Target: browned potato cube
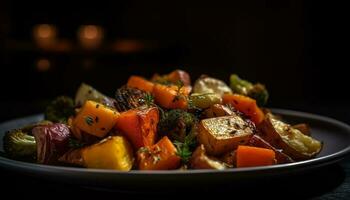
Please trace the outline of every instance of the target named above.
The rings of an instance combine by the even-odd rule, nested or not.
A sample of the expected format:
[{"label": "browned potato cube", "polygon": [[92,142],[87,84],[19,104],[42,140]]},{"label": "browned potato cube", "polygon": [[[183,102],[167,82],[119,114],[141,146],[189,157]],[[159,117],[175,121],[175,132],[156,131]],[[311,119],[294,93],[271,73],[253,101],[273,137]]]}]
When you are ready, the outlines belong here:
[{"label": "browned potato cube", "polygon": [[246,144],[255,131],[255,126],[250,121],[246,120],[237,114],[233,114],[235,115],[214,118],[210,118],[201,120],[198,130],[198,134],[197,138],[199,143],[203,144],[208,153],[212,155],[219,155],[232,150],[236,149],[238,145],[242,144]]}]

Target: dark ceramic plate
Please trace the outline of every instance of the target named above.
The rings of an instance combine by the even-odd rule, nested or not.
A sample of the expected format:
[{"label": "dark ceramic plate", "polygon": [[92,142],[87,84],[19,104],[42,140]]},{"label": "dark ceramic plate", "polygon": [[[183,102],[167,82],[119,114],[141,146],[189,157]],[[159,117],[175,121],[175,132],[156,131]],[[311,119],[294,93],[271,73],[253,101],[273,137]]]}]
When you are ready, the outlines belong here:
[{"label": "dark ceramic plate", "polygon": [[[310,125],[313,137],[325,142],[322,152],[315,158],[310,160],[288,164],[259,167],[230,169],[222,171],[209,170],[173,171],[138,171],[122,172],[116,171],[53,166],[41,165],[11,160],[0,156],[0,166],[21,173],[41,178],[68,183],[103,188],[116,188],[124,190],[133,190],[143,188],[161,188],[173,186],[189,186],[205,184],[206,185],[221,184],[245,181],[255,181],[261,179],[293,174],[300,173],[337,162],[343,158],[350,152],[350,126],[333,119],[316,115],[293,111],[277,109],[273,109],[274,113],[282,115],[285,120],[291,123],[297,123],[304,122]],[[42,115],[35,115],[0,124],[0,137],[1,139],[5,131],[30,123],[38,121],[42,119]],[[0,142],[0,150],[2,150],[2,139]]]}]

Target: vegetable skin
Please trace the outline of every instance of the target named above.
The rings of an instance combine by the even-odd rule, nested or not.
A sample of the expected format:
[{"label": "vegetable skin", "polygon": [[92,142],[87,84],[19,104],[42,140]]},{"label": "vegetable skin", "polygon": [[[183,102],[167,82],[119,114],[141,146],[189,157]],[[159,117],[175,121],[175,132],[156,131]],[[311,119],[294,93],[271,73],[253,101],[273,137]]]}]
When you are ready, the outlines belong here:
[{"label": "vegetable skin", "polygon": [[36,127],[31,131],[35,138],[37,150],[37,162],[43,164],[53,164],[57,163],[59,157],[69,150],[69,139],[71,136],[70,130],[67,125],[60,123]]}]

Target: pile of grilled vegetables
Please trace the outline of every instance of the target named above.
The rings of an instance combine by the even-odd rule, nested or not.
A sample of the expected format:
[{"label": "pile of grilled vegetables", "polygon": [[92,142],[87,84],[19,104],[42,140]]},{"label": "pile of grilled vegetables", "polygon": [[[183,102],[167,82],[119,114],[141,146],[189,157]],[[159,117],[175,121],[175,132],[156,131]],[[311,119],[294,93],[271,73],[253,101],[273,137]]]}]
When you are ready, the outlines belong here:
[{"label": "pile of grilled vegetables", "polygon": [[192,84],[188,73],[181,70],[175,70],[168,74],[162,75],[156,74],[149,80],[139,76],[131,76],[125,85],[116,90],[114,97],[106,96],[92,87],[83,83],[77,91],[75,99],[65,96],[58,97],[48,105],[44,115],[46,120],[7,132],[3,139],[5,155],[13,159],[52,165],[60,165],[128,171],[133,169],[146,170],[224,169],[239,167],[249,167],[271,165],[294,162],[313,158],[321,151],[323,143],[311,137],[310,129],[307,124],[290,125],[282,119],[263,107],[267,103],[269,95],[267,90],[263,84],[250,82],[242,79],[235,74],[231,75],[229,84],[204,74]]}]

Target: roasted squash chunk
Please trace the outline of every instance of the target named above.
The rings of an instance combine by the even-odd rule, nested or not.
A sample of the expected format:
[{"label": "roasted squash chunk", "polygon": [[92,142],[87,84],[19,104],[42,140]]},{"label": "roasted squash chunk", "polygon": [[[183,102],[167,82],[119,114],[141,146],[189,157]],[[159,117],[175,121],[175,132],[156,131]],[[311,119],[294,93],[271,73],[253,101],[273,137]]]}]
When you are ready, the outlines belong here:
[{"label": "roasted squash chunk", "polygon": [[246,120],[238,114],[234,114],[236,115],[213,118],[204,119],[200,121],[199,127],[198,136],[197,136],[199,143],[203,144],[208,153],[212,155],[219,155],[228,151],[233,150],[239,145],[247,143],[249,139],[255,132],[255,127],[251,121]]},{"label": "roasted squash chunk", "polygon": [[153,107],[149,108],[142,108],[129,110],[125,112],[121,113],[120,117],[117,118],[115,128],[126,136],[132,143],[136,150],[140,148],[140,147],[153,145],[155,143],[156,137],[157,126],[159,119],[159,113],[157,107]]},{"label": "roasted squash chunk", "polygon": [[149,147],[143,147],[138,150],[137,154],[139,165],[139,169],[142,170],[164,170],[175,169],[179,167],[181,159],[180,158],[177,154],[177,151],[175,147],[171,141],[169,140],[167,136],[165,136],[154,145]]},{"label": "roasted squash chunk", "polygon": [[260,123],[264,118],[264,114],[261,109],[257,106],[256,101],[256,100],[246,96],[235,94],[224,94],[223,97],[223,103],[232,105],[235,109],[243,113],[251,119],[256,125]]},{"label": "roasted squash chunk", "polygon": [[311,137],[304,134],[299,130],[294,128],[288,124],[285,123],[275,118],[271,114],[267,114],[265,120],[259,125],[260,133],[261,137],[275,147],[283,150],[283,152],[290,156],[295,160],[302,160],[311,158],[317,155],[321,151],[322,147],[322,142],[319,141]]},{"label": "roasted squash chunk", "polygon": [[105,136],[112,129],[116,122],[117,117],[118,118],[119,114],[117,111],[105,106],[102,104],[92,101],[86,101],[84,105],[79,112],[73,121],[72,124],[74,127],[79,129],[87,133],[101,138]]},{"label": "roasted squash chunk", "polygon": [[132,168],[134,160],[133,155],[132,147],[131,146],[125,137],[121,136],[110,136],[98,143],[91,146],[87,147],[82,150],[82,154],[84,166],[88,168],[111,169],[126,171],[128,171]]}]

